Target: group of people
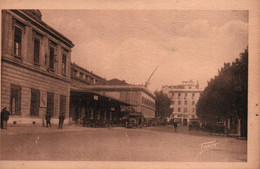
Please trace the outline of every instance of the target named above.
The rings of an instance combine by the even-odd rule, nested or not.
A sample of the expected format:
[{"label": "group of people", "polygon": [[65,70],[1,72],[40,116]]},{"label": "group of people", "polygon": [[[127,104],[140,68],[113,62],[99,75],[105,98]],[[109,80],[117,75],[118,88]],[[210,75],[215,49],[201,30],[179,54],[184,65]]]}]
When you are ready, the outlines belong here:
[{"label": "group of people", "polygon": [[[64,113],[61,113],[59,117],[59,122],[58,129],[62,129],[65,118],[65,117]],[[51,127],[51,116],[50,112],[47,112],[45,116],[46,123],[46,127]]]},{"label": "group of people", "polygon": [[[7,121],[9,120],[9,116],[10,114],[6,107],[4,107],[1,112],[1,129],[7,129]],[[59,117],[59,122],[58,129],[62,129],[65,118],[65,117],[64,113],[61,113]],[[45,116],[46,123],[46,127],[51,127],[51,116],[50,112],[47,112]],[[43,126],[45,126],[45,124],[43,121]]]}]

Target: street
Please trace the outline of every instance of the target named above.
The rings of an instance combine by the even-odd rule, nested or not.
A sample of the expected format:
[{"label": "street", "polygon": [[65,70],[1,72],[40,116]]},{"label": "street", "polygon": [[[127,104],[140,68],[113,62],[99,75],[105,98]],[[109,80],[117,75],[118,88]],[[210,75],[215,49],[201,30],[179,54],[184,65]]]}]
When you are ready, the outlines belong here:
[{"label": "street", "polygon": [[[228,137],[218,136],[214,136],[206,134],[198,134],[188,131],[183,127],[178,128],[175,134],[173,126],[154,127],[139,129],[113,128],[85,128],[77,126],[64,126],[64,130],[58,130],[55,126],[51,128],[45,128],[36,126],[26,127],[10,127],[6,130],[1,130],[1,160],[26,160],[37,161],[41,160],[48,161],[124,161],[171,162],[247,162],[247,141],[237,139]],[[202,152],[200,144],[215,141],[218,145],[216,148]]]}]

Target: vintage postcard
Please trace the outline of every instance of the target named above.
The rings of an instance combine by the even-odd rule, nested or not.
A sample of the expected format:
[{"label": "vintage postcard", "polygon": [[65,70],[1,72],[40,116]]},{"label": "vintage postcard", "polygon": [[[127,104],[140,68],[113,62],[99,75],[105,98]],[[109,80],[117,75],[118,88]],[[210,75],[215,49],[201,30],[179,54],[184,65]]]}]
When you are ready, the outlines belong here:
[{"label": "vintage postcard", "polygon": [[171,0],[157,1],[70,1],[21,1],[1,0],[1,123],[0,168],[145,168],[259,168],[259,109],[260,54],[259,50],[260,42],[259,2],[255,0],[223,1],[214,2],[210,1]]}]

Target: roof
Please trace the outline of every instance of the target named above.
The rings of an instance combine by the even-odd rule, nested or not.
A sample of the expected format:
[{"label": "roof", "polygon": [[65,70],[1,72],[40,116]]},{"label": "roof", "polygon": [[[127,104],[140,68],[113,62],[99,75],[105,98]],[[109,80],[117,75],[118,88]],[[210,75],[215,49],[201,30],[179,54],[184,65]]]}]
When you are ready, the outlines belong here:
[{"label": "roof", "polygon": [[139,85],[87,85],[89,86],[85,86],[84,89],[87,89],[93,91],[142,91],[154,99],[155,99],[155,97],[153,93],[152,93],[147,89],[143,86]]},{"label": "roof", "polygon": [[71,48],[75,46],[74,45],[71,40],[70,40],[66,37],[60,33],[50,26],[40,19],[37,19],[27,12],[24,12],[27,10],[10,10],[13,12],[27,20],[31,21],[30,22],[44,31],[49,33],[51,35],[58,39]]},{"label": "roof", "polygon": [[117,99],[117,98],[110,96],[97,92],[86,89],[74,87],[72,85],[70,88],[70,91],[74,92],[85,93],[90,93],[100,96],[108,98],[119,102],[123,104],[123,105],[130,106],[135,106],[131,104]]},{"label": "roof", "polygon": [[120,80],[116,78],[109,80],[105,83],[108,85],[130,85],[124,81],[126,80]]},{"label": "roof", "polygon": [[103,80],[105,80],[105,78],[103,78],[93,73],[93,72],[86,69],[80,66],[75,63],[71,63],[71,68],[75,67],[81,70],[82,71],[83,71],[92,75]]}]

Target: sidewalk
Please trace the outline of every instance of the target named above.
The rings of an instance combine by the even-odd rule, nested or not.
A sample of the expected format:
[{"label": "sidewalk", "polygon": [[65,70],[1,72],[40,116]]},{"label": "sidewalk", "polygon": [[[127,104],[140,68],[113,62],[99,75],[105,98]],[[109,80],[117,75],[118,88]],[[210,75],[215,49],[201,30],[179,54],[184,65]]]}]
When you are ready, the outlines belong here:
[{"label": "sidewalk", "polygon": [[55,125],[51,127],[44,127],[36,125],[35,126],[33,125],[15,126],[11,126],[6,129],[8,130],[1,129],[0,132],[1,135],[5,134],[9,135],[24,134],[30,134],[45,133],[60,132],[77,131],[84,131],[88,130],[89,131],[93,130],[97,130],[97,128],[92,128],[82,127],[78,125],[74,125],[75,124],[71,125],[65,125],[64,124],[63,129],[57,129],[59,128]]}]

